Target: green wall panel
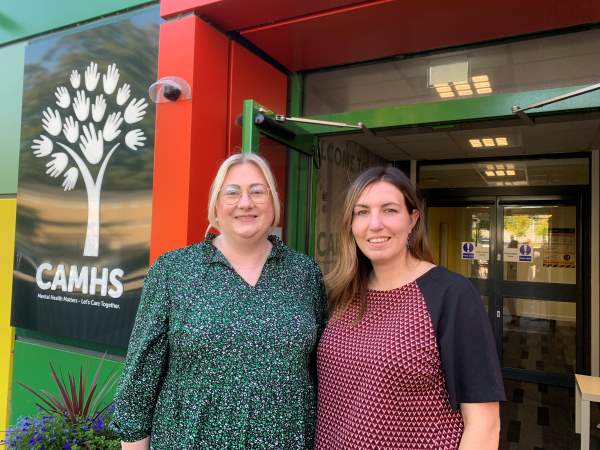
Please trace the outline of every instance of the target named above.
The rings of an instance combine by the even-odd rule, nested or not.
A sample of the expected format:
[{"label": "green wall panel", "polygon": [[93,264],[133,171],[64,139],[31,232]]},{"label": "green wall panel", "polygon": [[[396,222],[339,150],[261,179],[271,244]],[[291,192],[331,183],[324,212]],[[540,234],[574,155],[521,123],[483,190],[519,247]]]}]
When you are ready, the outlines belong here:
[{"label": "green wall panel", "polygon": [[[46,346],[41,344],[16,340],[15,345],[13,371],[12,397],[10,417],[10,423],[14,424],[18,417],[36,414],[37,410],[35,398],[17,383],[20,382],[37,389],[44,389],[53,394],[59,393],[52,379],[48,363],[50,360],[57,371],[62,370],[64,375],[68,372],[79,374],[79,367],[88,367],[88,381],[92,378],[100,361],[99,357],[67,350]],[[99,379],[104,381],[113,369],[121,371],[123,363],[106,359],[103,364]],[[114,391],[110,393],[110,399],[114,395]]]},{"label": "green wall panel", "polygon": [[1,1],[0,10],[0,45],[19,40],[77,23],[137,6],[150,3],[156,3],[158,1],[138,0],[11,0]]},{"label": "green wall panel", "polygon": [[19,43],[0,48],[0,64],[2,68],[0,80],[0,194],[15,194],[17,186],[19,150],[20,140],[21,112],[25,43]]}]

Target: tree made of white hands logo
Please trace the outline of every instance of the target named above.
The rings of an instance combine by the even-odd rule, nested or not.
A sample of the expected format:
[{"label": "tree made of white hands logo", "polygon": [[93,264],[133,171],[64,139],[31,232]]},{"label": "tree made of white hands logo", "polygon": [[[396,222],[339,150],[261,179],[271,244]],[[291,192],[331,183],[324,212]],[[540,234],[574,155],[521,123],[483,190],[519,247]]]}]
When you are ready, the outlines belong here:
[{"label": "tree made of white hands logo", "polygon": [[[117,90],[120,74],[115,63],[109,65],[105,74],[101,75],[95,62],[90,62],[83,75],[84,86],[81,85],[81,75],[76,69],[71,72],[69,78],[70,89],[64,86],[57,87],[55,93],[57,108],[47,107],[42,113],[42,126],[46,133],[33,140],[31,146],[34,155],[39,158],[51,158],[46,164],[46,174],[53,178],[63,175],[62,185],[65,192],[74,189],[81,174],[87,192],[88,208],[87,228],[83,256],[97,257],[99,249],[100,201],[102,182],[110,158],[122,143],[130,150],[137,151],[144,147],[146,138],[142,129],[132,129],[122,136],[121,129],[123,122],[130,125],[140,122],[144,118],[148,104],[143,98],[131,98],[130,84],[124,82]],[[114,94],[118,110],[107,114],[107,99]],[[105,153],[105,145],[111,148]],[[102,87],[98,88],[101,77]],[[92,94],[96,94],[92,103]]]}]

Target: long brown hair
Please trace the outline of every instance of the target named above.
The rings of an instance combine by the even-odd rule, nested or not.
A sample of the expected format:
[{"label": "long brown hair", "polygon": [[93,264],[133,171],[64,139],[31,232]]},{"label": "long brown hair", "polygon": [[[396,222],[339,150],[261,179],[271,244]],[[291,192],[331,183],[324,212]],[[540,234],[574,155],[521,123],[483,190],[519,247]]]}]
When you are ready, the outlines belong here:
[{"label": "long brown hair", "polygon": [[391,166],[380,166],[370,168],[360,174],[349,187],[345,197],[342,214],[337,234],[337,246],[338,254],[333,268],[325,279],[328,292],[329,310],[332,315],[345,311],[352,302],[359,301],[359,311],[358,320],[363,317],[367,309],[367,302],[366,295],[369,277],[372,270],[372,265],[370,261],[357,246],[352,231],[353,210],[358,199],[365,189],[374,183],[384,181],[394,185],[403,195],[407,209],[410,214],[416,209],[419,213],[418,219],[409,236],[408,249],[411,255],[418,260],[433,262],[433,258],[429,248],[422,204],[408,177],[400,170]]}]

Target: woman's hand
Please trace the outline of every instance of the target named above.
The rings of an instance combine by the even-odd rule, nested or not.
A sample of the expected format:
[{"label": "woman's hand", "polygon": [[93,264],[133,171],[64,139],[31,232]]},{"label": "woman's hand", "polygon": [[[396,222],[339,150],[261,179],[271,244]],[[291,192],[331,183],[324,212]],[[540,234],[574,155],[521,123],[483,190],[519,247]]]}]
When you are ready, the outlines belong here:
[{"label": "woman's hand", "polygon": [[121,442],[122,448],[122,450],[149,450],[149,437],[147,437],[143,439],[138,441],[132,442]]},{"label": "woman's hand", "polygon": [[499,402],[490,402],[488,403],[461,403],[460,408],[464,423],[464,430],[460,445],[458,450],[497,450],[499,445],[500,423]]}]

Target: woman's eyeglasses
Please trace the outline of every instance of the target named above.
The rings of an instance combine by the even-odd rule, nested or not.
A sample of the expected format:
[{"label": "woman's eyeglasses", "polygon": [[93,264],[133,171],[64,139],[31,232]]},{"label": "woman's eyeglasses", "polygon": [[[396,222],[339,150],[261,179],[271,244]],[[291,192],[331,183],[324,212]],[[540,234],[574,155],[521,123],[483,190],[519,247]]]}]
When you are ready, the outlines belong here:
[{"label": "woman's eyeglasses", "polygon": [[[220,192],[221,197],[225,205],[236,205],[242,197],[243,191],[238,185],[227,185],[222,188]],[[254,204],[263,204],[269,199],[269,189],[266,185],[260,184],[254,184],[249,187],[247,194]]]}]

